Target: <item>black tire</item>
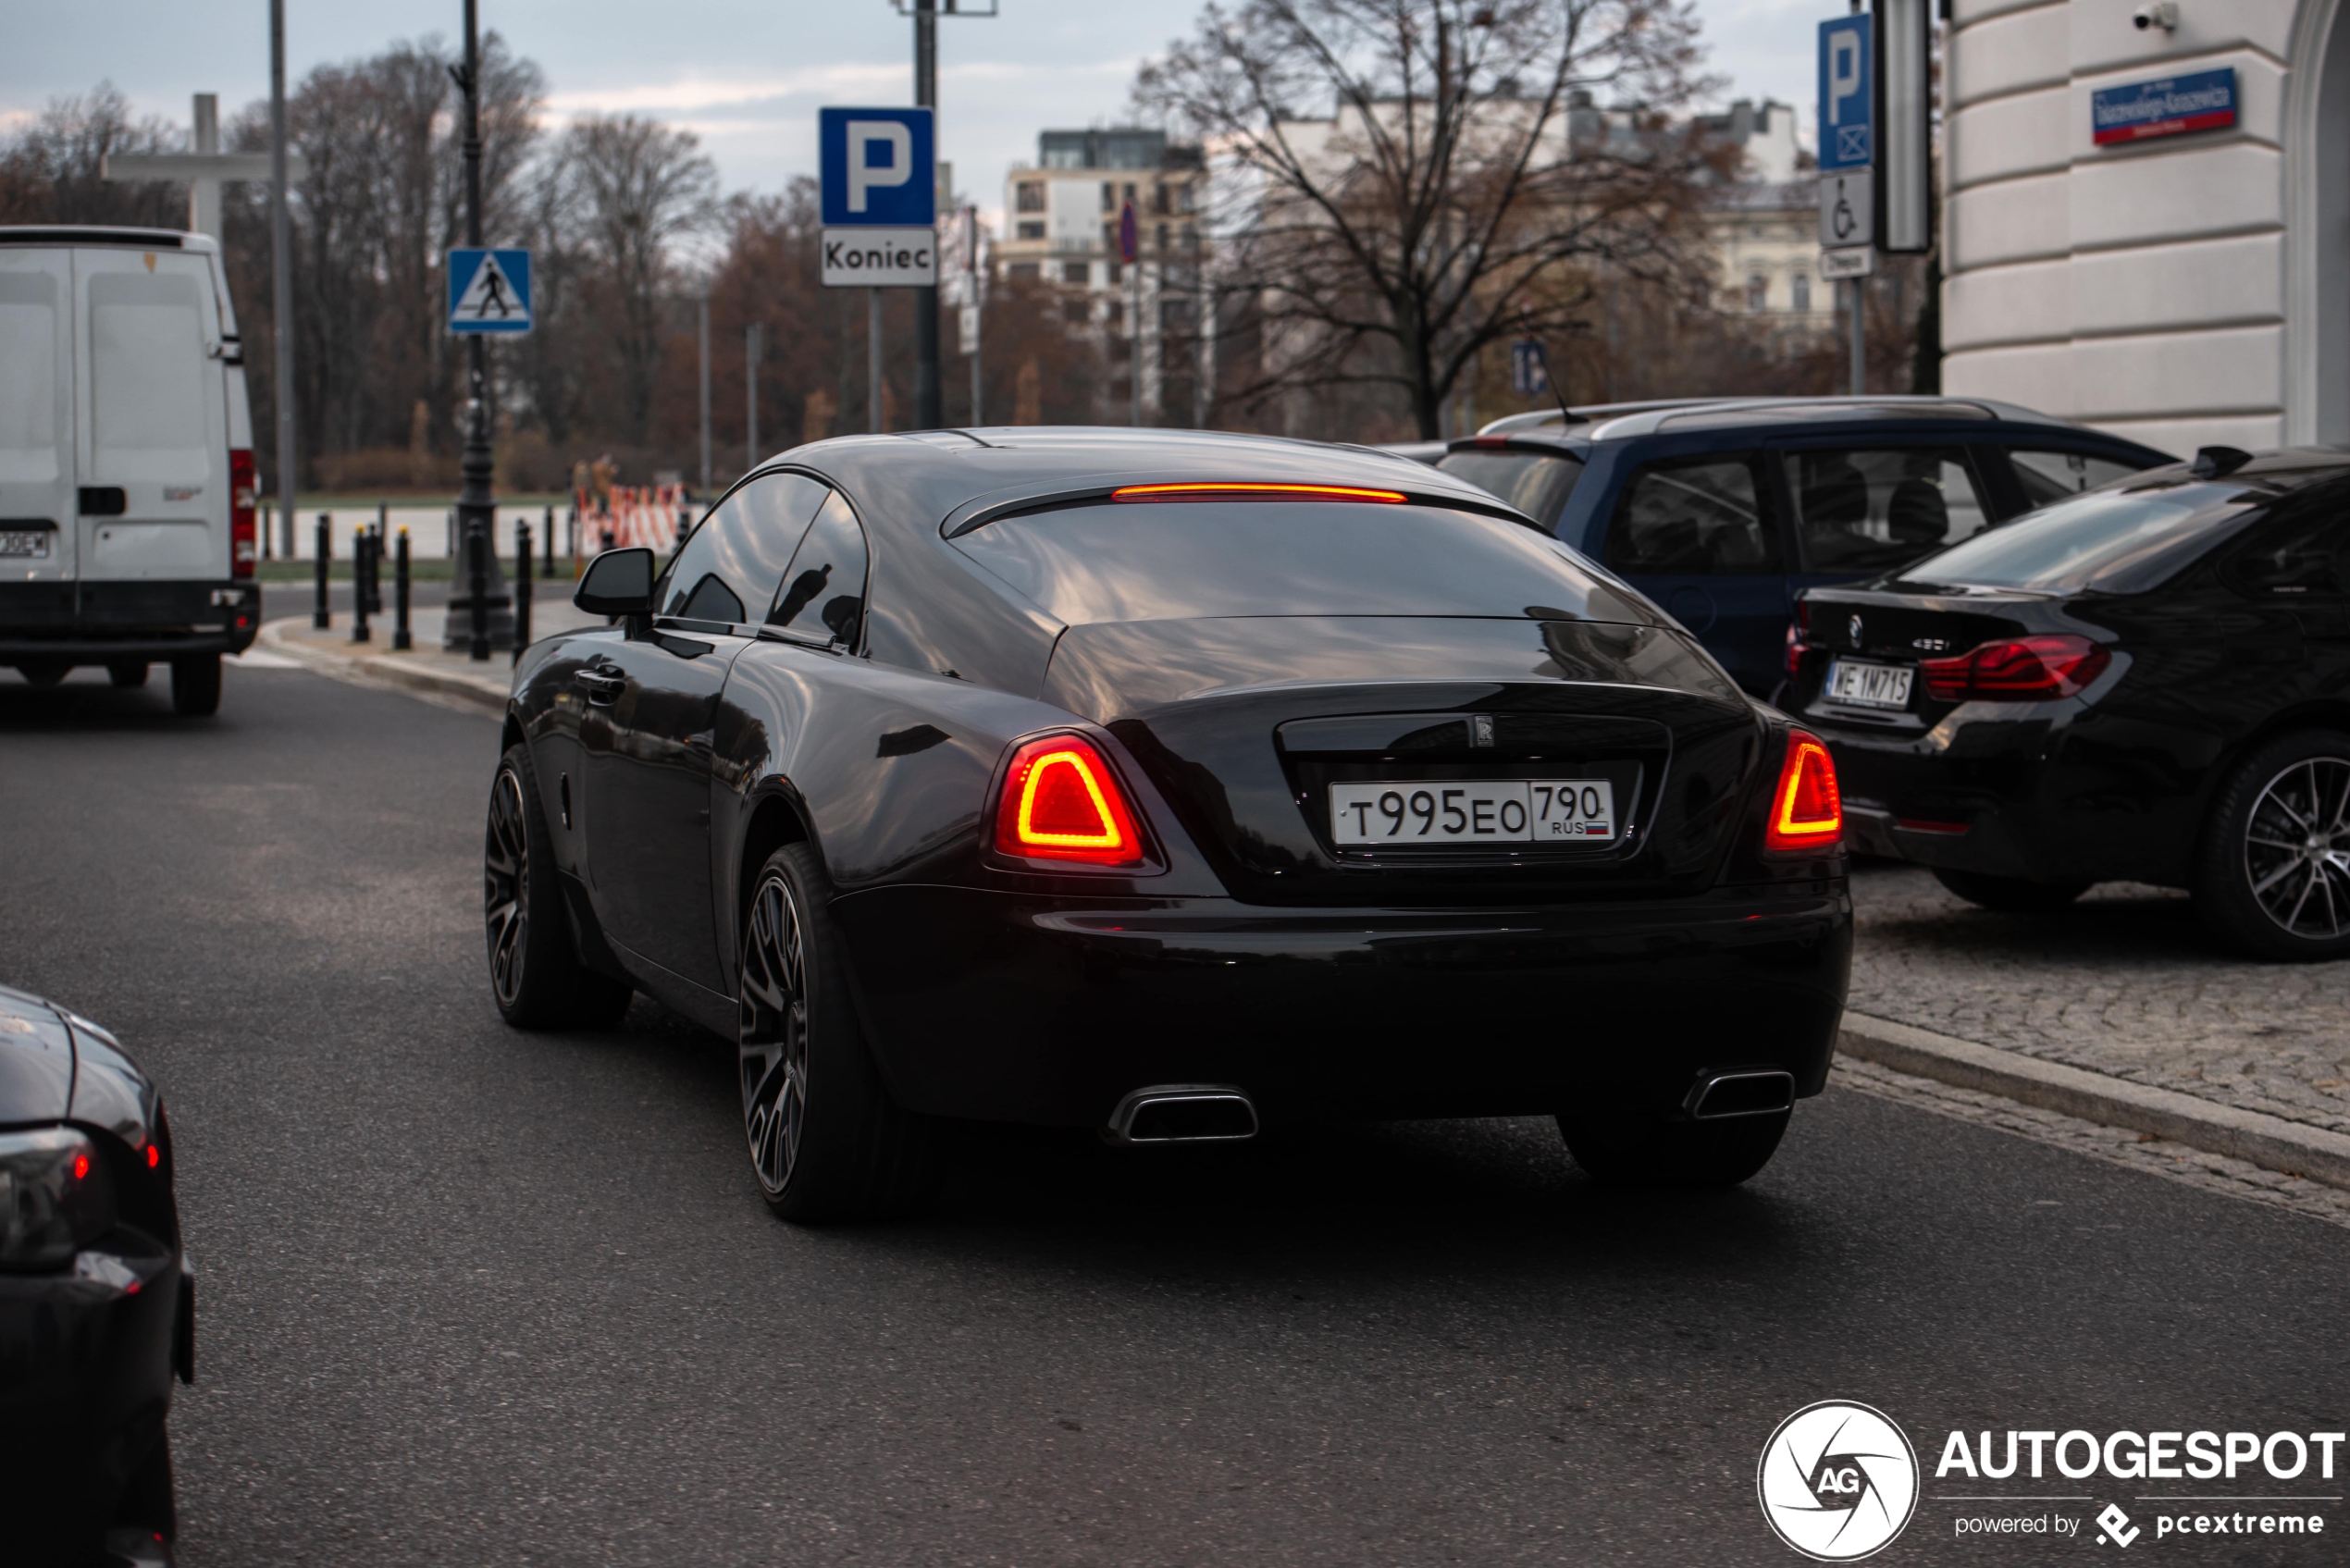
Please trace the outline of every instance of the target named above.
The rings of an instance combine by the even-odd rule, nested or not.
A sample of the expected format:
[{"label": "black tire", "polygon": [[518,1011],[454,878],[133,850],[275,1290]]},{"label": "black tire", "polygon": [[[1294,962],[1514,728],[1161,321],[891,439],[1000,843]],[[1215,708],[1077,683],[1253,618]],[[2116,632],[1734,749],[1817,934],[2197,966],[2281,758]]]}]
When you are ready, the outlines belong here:
[{"label": "black tire", "polygon": [[777,850],[760,870],[742,928],[738,1046],[747,1147],[762,1196],[776,1216],[808,1224],[869,1217],[915,1207],[926,1193],[934,1143],[927,1125],[892,1102],[866,1046],[847,988],[840,934],[828,911],[833,892],[819,858],[806,845],[794,844]]},{"label": "black tire", "polygon": [[52,686],[61,684],[72,667],[63,661],[43,660],[19,664],[19,673],[28,683],[37,686]]},{"label": "black tire", "polygon": [[2232,772],[2214,797],[2198,847],[2193,890],[2197,915],[2208,932],[2224,945],[2250,957],[2279,961],[2319,961],[2350,957],[2350,734],[2308,730],[2281,737],[2259,747]]},{"label": "black tire", "polygon": [[149,663],[143,661],[128,661],[110,663],[107,667],[110,681],[115,687],[128,689],[142,687],[146,685],[149,675]]},{"label": "black tire", "polygon": [[219,654],[181,656],[171,661],[172,699],[175,713],[189,717],[208,716],[216,712],[221,694],[222,670]]},{"label": "black tire", "polygon": [[1968,902],[1994,911],[2012,913],[2050,913],[2065,908],[2076,901],[2093,883],[2086,881],[2043,883],[1935,867],[1932,874],[1946,889]]},{"label": "black tire", "polygon": [[577,955],[556,872],[553,853],[526,747],[518,743],[502,757],[493,782],[485,833],[485,922],[493,998],[506,1022],[516,1028],[610,1027],[625,1012],[633,988],[583,964]]},{"label": "black tire", "polygon": [[1720,1189],[1737,1185],[1757,1174],[1771,1160],[1791,1118],[1788,1111],[1701,1121],[1669,1118],[1602,1105],[1584,1111],[1559,1114],[1559,1130],[1577,1165],[1597,1180],[1611,1186],[1679,1190]]}]

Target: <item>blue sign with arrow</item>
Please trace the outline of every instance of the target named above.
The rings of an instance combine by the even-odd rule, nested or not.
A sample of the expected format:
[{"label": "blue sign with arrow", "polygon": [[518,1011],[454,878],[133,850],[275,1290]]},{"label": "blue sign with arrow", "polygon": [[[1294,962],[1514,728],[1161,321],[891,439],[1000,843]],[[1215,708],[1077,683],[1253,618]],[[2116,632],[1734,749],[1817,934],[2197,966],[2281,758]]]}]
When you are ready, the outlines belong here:
[{"label": "blue sign with arrow", "polygon": [[532,329],[531,253],[526,249],[453,248],[447,253],[445,268],[448,290],[448,330],[454,334],[522,334]]},{"label": "blue sign with arrow", "polygon": [[1823,174],[1869,167],[1874,163],[1874,109],[1872,17],[1864,13],[1821,22],[1818,32],[1819,127],[1818,166]]}]

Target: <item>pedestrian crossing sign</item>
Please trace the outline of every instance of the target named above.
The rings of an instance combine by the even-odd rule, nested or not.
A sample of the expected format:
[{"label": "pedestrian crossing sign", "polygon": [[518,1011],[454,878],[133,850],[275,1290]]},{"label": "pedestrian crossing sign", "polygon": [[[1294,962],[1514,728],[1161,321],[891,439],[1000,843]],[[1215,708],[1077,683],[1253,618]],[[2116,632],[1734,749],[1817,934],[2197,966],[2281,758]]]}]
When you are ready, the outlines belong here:
[{"label": "pedestrian crossing sign", "polygon": [[528,332],[532,327],[530,252],[526,249],[453,248],[447,253],[446,270],[449,299],[448,327],[454,334],[516,334]]}]

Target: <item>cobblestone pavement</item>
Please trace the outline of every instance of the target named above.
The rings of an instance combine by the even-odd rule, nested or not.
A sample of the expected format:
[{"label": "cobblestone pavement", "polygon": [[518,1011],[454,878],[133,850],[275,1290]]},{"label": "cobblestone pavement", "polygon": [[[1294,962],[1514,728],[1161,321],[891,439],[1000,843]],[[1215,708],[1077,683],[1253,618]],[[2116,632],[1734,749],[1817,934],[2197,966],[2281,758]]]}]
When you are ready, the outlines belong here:
[{"label": "cobblestone pavement", "polygon": [[2256,964],[2221,952],[2202,934],[2184,894],[2136,884],[2102,884],[2060,915],[2023,916],[1984,911],[1950,895],[1920,868],[1874,863],[1855,870],[1857,940],[1849,1005],[1853,1011],[2335,1130],[2350,1131],[2350,961],[2321,965]]},{"label": "cobblestone pavement", "polygon": [[2350,1192],[2145,1133],[2101,1125],[2051,1110],[2020,1105],[2000,1096],[1904,1074],[1875,1063],[1841,1058],[1832,1070],[1831,1086],[1903,1103],[1916,1108],[2000,1130],[2203,1190],[2288,1210],[2350,1229]]}]

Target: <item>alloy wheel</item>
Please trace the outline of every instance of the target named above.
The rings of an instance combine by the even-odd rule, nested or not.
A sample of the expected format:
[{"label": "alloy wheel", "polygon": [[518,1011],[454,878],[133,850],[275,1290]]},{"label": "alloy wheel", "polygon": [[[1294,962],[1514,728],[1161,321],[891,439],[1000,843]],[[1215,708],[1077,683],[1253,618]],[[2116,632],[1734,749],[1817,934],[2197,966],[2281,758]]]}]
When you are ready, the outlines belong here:
[{"label": "alloy wheel", "polygon": [[803,927],[792,891],[782,876],[771,874],[761,883],[753,899],[743,957],[739,1014],[739,1044],[746,1131],[751,1159],[763,1189],[772,1199],[783,1193],[798,1156],[806,1121],[808,1035]]},{"label": "alloy wheel", "polygon": [[493,984],[500,1003],[512,1007],[521,990],[527,932],[528,843],[521,784],[515,772],[510,768],[501,770],[492,792],[485,847],[485,916]]},{"label": "alloy wheel", "polygon": [[2245,829],[2245,869],[2254,898],[2275,924],[2294,937],[2329,941],[2350,932],[2350,759],[2319,756],[2292,763],[2268,784],[2254,805]]}]

